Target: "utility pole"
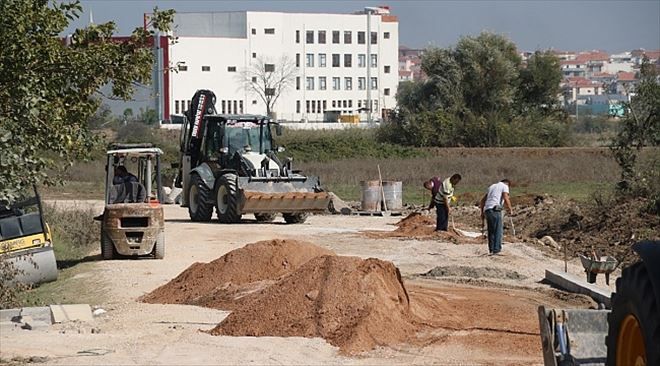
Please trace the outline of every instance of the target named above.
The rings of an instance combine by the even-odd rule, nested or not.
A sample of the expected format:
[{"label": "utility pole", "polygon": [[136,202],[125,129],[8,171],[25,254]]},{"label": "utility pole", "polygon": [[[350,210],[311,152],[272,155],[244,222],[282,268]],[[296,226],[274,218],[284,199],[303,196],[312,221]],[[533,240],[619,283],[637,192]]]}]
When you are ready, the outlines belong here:
[{"label": "utility pole", "polygon": [[372,122],[372,112],[371,89],[371,18],[372,8],[364,8],[367,13],[367,30],[366,34],[367,42],[367,55],[366,59],[367,75],[366,79],[367,97],[368,118],[367,121],[370,126]]}]

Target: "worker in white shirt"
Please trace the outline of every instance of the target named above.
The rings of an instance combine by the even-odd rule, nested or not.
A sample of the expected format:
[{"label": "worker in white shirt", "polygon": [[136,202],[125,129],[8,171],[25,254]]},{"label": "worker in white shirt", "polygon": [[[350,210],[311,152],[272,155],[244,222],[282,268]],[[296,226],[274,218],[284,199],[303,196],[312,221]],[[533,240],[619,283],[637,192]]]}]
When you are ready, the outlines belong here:
[{"label": "worker in white shirt", "polygon": [[511,216],[512,210],[509,193],[510,182],[507,178],[490,186],[487,193],[483,197],[480,202],[481,218],[483,227],[485,221],[487,225],[489,253],[493,255],[499,254],[502,248],[503,223],[502,211],[505,207]]}]

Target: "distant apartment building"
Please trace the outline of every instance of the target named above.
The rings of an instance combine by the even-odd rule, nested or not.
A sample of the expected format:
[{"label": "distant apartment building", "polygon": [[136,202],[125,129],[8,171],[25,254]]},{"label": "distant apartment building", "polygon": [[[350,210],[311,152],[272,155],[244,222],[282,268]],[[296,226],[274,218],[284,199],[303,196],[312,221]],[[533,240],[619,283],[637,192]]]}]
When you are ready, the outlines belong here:
[{"label": "distant apartment building", "polygon": [[165,119],[174,114],[180,114],[189,108],[192,95],[199,89],[211,89],[217,97],[216,108],[219,113],[235,114],[239,113],[266,114],[266,107],[261,98],[246,91],[240,73],[258,60],[266,60],[268,70],[276,70],[284,57],[295,64],[295,78],[290,89],[283,92],[273,107],[275,118],[290,121],[323,121],[327,111],[353,112],[370,110],[366,99],[370,90],[372,117],[376,120],[395,107],[395,96],[399,80],[398,71],[398,20],[384,6],[350,14],[322,14],[243,11],[206,13],[176,13],[173,27],[177,41],[164,50],[161,65],[179,65],[176,73],[165,73],[166,80],[162,82],[163,106]]},{"label": "distant apartment building", "polygon": [[399,69],[399,82],[408,81],[422,80],[421,61],[423,50],[419,49],[414,49],[403,46],[399,46],[399,61],[398,65]]}]

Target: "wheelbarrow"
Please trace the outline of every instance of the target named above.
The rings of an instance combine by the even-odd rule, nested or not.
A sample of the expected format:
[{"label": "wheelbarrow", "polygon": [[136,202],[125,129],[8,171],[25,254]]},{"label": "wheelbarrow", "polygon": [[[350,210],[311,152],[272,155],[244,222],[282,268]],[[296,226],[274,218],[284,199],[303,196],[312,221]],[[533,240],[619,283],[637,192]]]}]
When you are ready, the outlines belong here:
[{"label": "wheelbarrow", "polygon": [[597,275],[601,273],[605,274],[606,283],[609,287],[609,275],[617,268],[618,262],[614,257],[608,256],[598,256],[594,253],[590,256],[586,256],[582,254],[579,254],[580,259],[583,267],[584,267],[587,277],[587,282],[592,283],[592,284],[596,282]]}]

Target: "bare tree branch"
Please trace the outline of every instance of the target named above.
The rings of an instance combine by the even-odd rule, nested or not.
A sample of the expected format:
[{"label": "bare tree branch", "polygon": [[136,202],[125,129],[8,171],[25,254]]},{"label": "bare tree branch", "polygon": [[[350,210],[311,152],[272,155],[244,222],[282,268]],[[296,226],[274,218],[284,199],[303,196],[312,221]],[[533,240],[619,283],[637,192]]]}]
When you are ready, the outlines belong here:
[{"label": "bare tree branch", "polygon": [[284,55],[274,62],[268,58],[262,57],[257,58],[253,63],[241,71],[237,76],[241,85],[240,88],[250,94],[259,97],[264,103],[266,107],[266,114],[271,117],[274,106],[281,95],[287,91],[292,85],[296,77],[298,71],[293,61]]}]

